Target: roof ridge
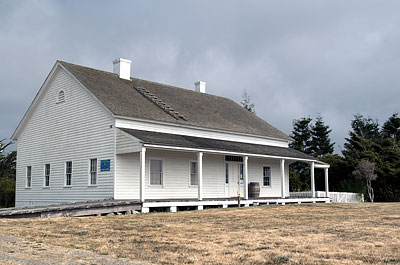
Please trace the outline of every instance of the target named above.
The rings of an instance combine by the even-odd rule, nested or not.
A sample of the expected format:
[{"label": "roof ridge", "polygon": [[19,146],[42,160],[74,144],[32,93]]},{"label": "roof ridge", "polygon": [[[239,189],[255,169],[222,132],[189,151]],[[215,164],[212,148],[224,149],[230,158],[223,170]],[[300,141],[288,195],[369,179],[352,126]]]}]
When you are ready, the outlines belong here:
[{"label": "roof ridge", "polygon": [[60,60],[57,60],[57,62],[62,63],[68,64],[74,66],[80,67],[101,72],[112,75],[116,75],[117,74],[107,71],[103,70],[90,67],[85,66],[72,63]]}]

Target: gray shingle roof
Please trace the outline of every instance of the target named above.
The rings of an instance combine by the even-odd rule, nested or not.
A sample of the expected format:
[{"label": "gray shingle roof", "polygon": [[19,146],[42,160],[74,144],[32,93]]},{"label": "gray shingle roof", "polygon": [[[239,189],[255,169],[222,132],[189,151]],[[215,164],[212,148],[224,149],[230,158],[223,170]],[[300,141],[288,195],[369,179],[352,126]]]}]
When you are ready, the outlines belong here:
[{"label": "gray shingle roof", "polygon": [[270,146],[251,144],[220,140],[211,139],[181,135],[177,135],[162,133],[128,129],[120,129],[123,131],[133,136],[141,141],[142,143],[147,144],[177,147],[183,147],[190,148],[232,152],[254,154],[275,156],[282,157],[287,157],[296,159],[317,160],[313,157],[296,150],[289,148]]},{"label": "gray shingle roof", "polygon": [[[129,81],[120,78],[115,74],[60,61],[58,62],[72,74],[97,98],[115,115],[194,126],[243,133],[252,134],[291,141],[291,138],[255,115],[249,112],[239,105],[230,99],[226,98],[162,84],[134,78]],[[155,103],[134,88],[144,88],[158,99],[162,100],[165,104],[184,118],[178,119],[161,108]]]}]

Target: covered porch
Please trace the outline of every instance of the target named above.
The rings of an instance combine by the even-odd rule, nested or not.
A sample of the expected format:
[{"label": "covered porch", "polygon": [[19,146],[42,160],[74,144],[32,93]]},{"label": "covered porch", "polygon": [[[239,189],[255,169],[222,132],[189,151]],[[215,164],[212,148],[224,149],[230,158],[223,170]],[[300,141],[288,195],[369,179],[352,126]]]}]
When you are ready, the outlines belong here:
[{"label": "covered porch", "polygon": [[[132,189],[132,193],[137,193],[131,199],[139,199],[143,204],[143,213],[154,207],[170,207],[170,211],[175,211],[180,207],[193,207],[200,209],[207,207],[226,207],[238,205],[245,206],[264,204],[275,204],[329,202],[328,165],[318,161],[314,158],[292,149],[285,147],[259,145],[161,133],[124,129],[123,133],[131,137],[129,142],[126,138],[123,148],[117,149],[117,168],[121,166],[118,161],[128,153],[132,155],[126,161],[136,160],[135,165],[131,170],[137,170],[137,188]],[[298,161],[310,163],[311,171],[310,177],[311,183],[311,198],[292,196],[289,190],[289,164]],[[319,168],[325,169],[325,184],[326,198],[316,198],[315,189],[315,176],[314,171]],[[259,197],[252,197],[249,191],[249,185],[251,183],[258,182],[260,187]],[[120,199],[117,189],[116,199]],[[159,169],[154,172],[153,165]],[[117,182],[119,175],[117,170],[116,176]]]}]

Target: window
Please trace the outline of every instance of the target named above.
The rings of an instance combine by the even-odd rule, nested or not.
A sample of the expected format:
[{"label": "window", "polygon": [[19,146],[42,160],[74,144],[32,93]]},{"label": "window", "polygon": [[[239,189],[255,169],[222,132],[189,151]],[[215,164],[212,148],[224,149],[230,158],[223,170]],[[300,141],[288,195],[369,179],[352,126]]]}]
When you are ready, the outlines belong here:
[{"label": "window", "polygon": [[90,185],[96,185],[97,183],[97,159],[90,159]]},{"label": "window", "polygon": [[229,163],[226,163],[225,166],[225,183],[228,184],[229,184]]},{"label": "window", "polygon": [[45,164],[44,173],[44,185],[45,187],[49,187],[50,181],[50,164]]},{"label": "window", "polygon": [[32,168],[31,166],[27,166],[26,173],[26,187],[29,188],[31,187],[32,183]]},{"label": "window", "polygon": [[198,171],[197,162],[190,162],[190,185],[198,185]]},{"label": "window", "polygon": [[161,160],[150,160],[150,185],[162,185],[163,181],[163,161]]},{"label": "window", "polygon": [[270,167],[266,166],[264,166],[263,169],[263,186],[270,186],[271,184],[271,171]]},{"label": "window", "polygon": [[236,162],[243,162],[243,157],[241,156],[225,156],[225,161]]},{"label": "window", "polygon": [[62,89],[60,92],[59,90],[58,96],[57,103],[60,103],[65,101],[65,93]]},{"label": "window", "polygon": [[65,186],[71,186],[72,184],[72,161],[67,161],[65,165]]},{"label": "window", "polygon": [[243,172],[243,164],[240,164],[239,167],[240,176],[239,174],[240,184],[243,184],[243,178],[244,180],[243,175],[244,177]]}]

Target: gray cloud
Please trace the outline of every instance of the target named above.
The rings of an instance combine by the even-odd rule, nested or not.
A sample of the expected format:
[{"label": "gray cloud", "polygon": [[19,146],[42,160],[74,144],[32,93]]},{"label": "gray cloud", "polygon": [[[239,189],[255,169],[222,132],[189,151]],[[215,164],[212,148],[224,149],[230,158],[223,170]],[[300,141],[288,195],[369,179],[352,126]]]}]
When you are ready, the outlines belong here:
[{"label": "gray cloud", "polygon": [[113,58],[121,57],[133,59],[133,76],[192,89],[194,80],[203,80],[207,82],[207,91],[213,94],[230,97],[239,103],[243,89],[247,90],[255,104],[259,116],[289,134],[293,119],[305,116],[315,117],[319,112],[333,129],[332,138],[338,145],[342,145],[349,129],[353,114],[358,112],[378,119],[382,124],[393,112],[398,111],[400,50],[400,17],[398,13],[400,5],[399,1],[357,1],[131,1],[1,1],[0,7],[0,138],[10,136],[57,59],[111,71]]}]

